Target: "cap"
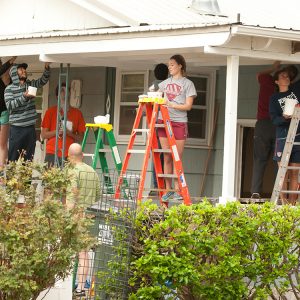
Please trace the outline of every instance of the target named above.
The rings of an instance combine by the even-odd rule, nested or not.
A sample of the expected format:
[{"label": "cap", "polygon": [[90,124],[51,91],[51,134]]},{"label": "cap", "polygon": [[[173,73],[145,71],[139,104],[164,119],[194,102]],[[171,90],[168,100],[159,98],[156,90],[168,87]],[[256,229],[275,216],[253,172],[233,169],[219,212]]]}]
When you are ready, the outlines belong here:
[{"label": "cap", "polygon": [[23,63],[19,63],[21,64],[17,64],[17,68],[22,68],[27,69],[28,65],[29,64]]}]

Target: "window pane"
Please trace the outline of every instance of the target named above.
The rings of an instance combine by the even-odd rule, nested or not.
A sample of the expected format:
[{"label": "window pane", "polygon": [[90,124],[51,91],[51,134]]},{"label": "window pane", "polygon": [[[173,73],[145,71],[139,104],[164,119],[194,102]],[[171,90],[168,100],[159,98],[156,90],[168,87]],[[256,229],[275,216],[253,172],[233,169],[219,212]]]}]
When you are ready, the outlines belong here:
[{"label": "window pane", "polygon": [[206,91],[207,89],[207,78],[205,77],[189,77],[190,80],[192,80],[194,84],[197,91]]},{"label": "window pane", "polygon": [[189,138],[193,138],[204,139],[206,138],[206,110],[196,109],[192,109],[192,110],[188,112],[188,126]]},{"label": "window pane", "polygon": [[[133,127],[134,121],[136,116],[136,112],[137,106],[122,106],[120,107],[119,134],[126,135],[130,135]],[[142,128],[142,122],[140,122],[140,124],[139,128]],[[137,133],[137,135],[141,135],[141,133]]]},{"label": "window pane", "polygon": [[121,102],[137,102],[138,100],[138,95],[143,94],[144,90],[144,74],[123,74],[122,76],[121,97]]},{"label": "window pane", "polygon": [[130,93],[126,92],[122,92],[121,95],[121,102],[138,102],[138,96],[144,93],[143,92],[143,91],[139,92],[132,92]]},{"label": "window pane", "polygon": [[144,74],[125,74],[123,75],[122,76],[122,89],[125,90],[130,90],[144,87]]},{"label": "window pane", "polygon": [[207,93],[205,92],[201,92],[197,91],[197,96],[194,100],[193,104],[195,105],[199,105],[206,106],[207,103],[206,102]]}]

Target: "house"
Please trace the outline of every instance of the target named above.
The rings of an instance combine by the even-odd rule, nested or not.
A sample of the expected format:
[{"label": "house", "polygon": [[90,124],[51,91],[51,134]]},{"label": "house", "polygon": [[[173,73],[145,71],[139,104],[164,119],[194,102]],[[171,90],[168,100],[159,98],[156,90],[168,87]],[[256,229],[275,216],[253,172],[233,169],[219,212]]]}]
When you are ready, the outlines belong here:
[{"label": "house", "polygon": [[[245,165],[242,160],[242,153],[250,155],[251,149],[251,138],[247,147],[243,141],[244,132],[255,125],[258,87],[255,77],[255,73],[276,60],[296,64],[300,59],[298,51],[300,37],[299,33],[300,25],[294,25],[290,18],[282,25],[282,18],[273,18],[262,24],[249,21],[244,22],[241,15],[227,16],[206,14],[197,8],[201,1],[171,0],[158,1],[136,0],[119,1],[97,0],[29,0],[25,2],[15,0],[5,1],[1,3],[3,13],[0,20],[0,57],[18,56],[18,62],[27,61],[32,77],[42,71],[44,61],[52,61],[52,74],[49,86],[43,91],[44,100],[38,104],[41,116],[47,107],[55,103],[54,90],[58,81],[60,64],[70,64],[70,79],[80,79],[82,83],[81,109],[87,122],[92,122],[94,116],[110,113],[121,155],[124,155],[137,104],[137,96],[147,89],[153,77],[152,71],[156,63],[167,62],[169,57],[176,53],[183,54],[187,61],[189,75],[197,85],[198,97],[189,116],[190,137],[187,143],[183,161],[191,196],[203,195],[220,198],[225,201],[241,196],[245,189],[243,180],[249,180],[251,176],[251,164]],[[140,169],[141,159],[137,158],[130,167],[134,170]],[[205,174],[205,165],[210,147],[212,151],[207,174]],[[145,138],[142,134],[139,138],[139,147],[144,148]],[[199,191],[204,175],[206,180],[204,191]],[[215,123],[214,118],[217,106],[219,111]],[[147,185],[151,184],[148,177]]]}]

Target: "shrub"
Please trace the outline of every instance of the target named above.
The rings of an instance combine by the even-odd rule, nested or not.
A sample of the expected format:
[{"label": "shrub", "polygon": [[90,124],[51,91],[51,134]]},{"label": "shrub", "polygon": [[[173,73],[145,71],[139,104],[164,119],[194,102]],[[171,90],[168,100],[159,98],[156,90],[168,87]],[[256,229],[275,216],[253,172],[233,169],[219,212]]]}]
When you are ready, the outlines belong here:
[{"label": "shrub", "polygon": [[[67,210],[61,202],[60,196],[65,192],[70,180],[67,175],[66,169],[47,169],[43,166],[20,160],[9,165],[7,171],[7,180],[5,185],[0,188],[0,300],[21,300],[36,299],[41,291],[54,285],[57,280],[63,279],[71,273],[74,257],[78,252],[88,247],[93,241],[89,236],[87,228],[89,221],[81,217],[82,214],[80,208],[76,207],[72,210]],[[36,201],[36,192],[31,182],[33,170],[42,179],[45,186],[49,188],[43,202]],[[20,196],[24,197],[24,203],[21,208],[17,203]]]},{"label": "shrub", "polygon": [[135,242],[133,246],[133,257],[130,284],[132,288],[130,299],[165,299],[165,297],[184,299],[265,299],[269,296],[273,299],[286,299],[288,291],[300,298],[299,274],[300,256],[300,207],[281,206],[277,207],[269,203],[262,205],[250,205],[244,206],[237,203],[229,203],[225,206],[213,206],[206,202],[200,204],[189,206],[180,205],[164,210],[150,203],[143,204],[137,215]]}]

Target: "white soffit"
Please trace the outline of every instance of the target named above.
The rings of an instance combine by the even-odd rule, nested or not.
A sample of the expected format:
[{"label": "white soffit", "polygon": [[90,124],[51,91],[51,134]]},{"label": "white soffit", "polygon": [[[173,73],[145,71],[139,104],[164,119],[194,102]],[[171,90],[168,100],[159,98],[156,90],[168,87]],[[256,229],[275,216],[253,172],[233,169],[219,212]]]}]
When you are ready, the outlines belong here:
[{"label": "white soffit", "polygon": [[44,54],[48,55],[61,54],[92,53],[96,53],[99,55],[117,56],[121,53],[128,52],[129,55],[133,55],[138,52],[145,52],[152,53],[166,49],[191,48],[199,48],[208,45],[221,45],[225,43],[231,35],[228,29],[224,32],[183,34],[160,36],[140,36],[132,38],[118,38],[118,37],[107,39],[82,40],[81,38],[73,39],[73,41],[64,41],[64,39],[56,39],[56,41],[46,40],[44,39],[35,41],[35,39],[31,39],[30,43],[24,43],[20,48],[20,41],[15,42],[11,41],[7,43],[6,47],[4,43],[0,48],[0,56],[5,56],[14,55],[18,56],[23,55],[29,55]]},{"label": "white soffit", "polygon": [[300,39],[299,32],[297,31],[274,29],[268,28],[254,27],[239,25],[233,25],[231,29],[232,36],[231,37],[226,44],[217,46],[210,45],[204,46],[204,53],[209,54],[216,55],[231,56],[229,55],[258,59],[278,60],[298,63],[300,59],[299,53],[293,53],[292,45],[292,41],[299,41]]}]

